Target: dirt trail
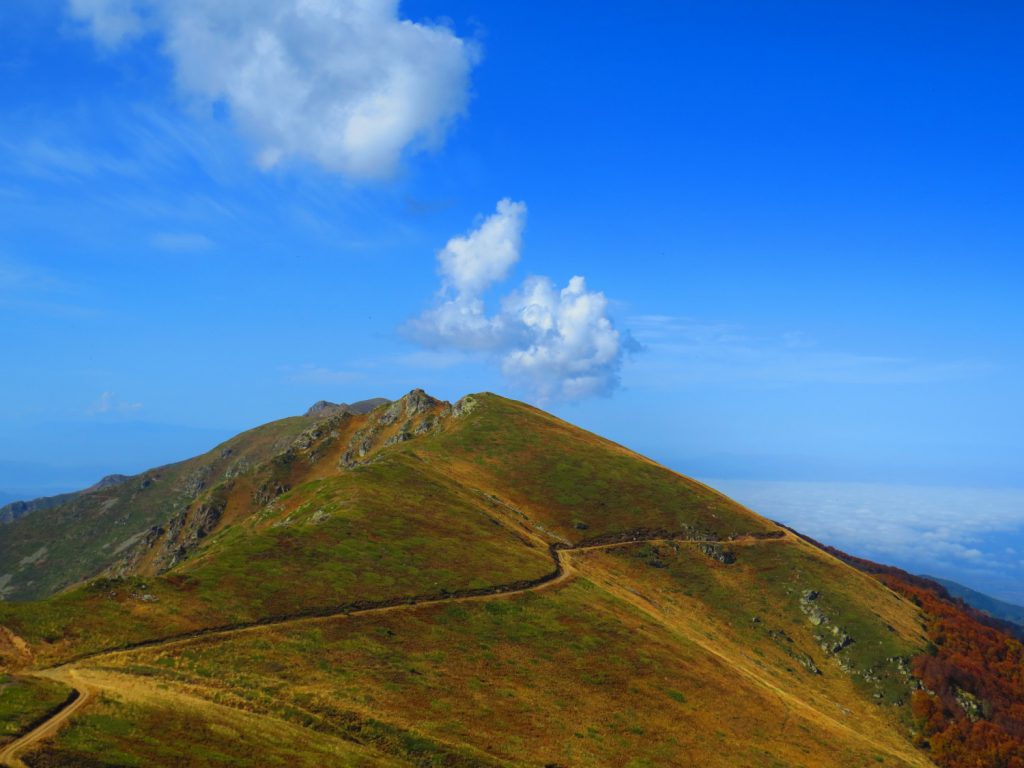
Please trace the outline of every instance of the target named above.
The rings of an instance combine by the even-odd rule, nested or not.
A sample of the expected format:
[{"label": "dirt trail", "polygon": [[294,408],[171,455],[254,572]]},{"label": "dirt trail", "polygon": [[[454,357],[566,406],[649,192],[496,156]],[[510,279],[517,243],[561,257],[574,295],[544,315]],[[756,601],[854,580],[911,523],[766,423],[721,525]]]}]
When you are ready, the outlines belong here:
[{"label": "dirt trail", "polygon": [[[59,679],[71,686],[75,694],[66,704],[49,718],[21,737],[0,748],[0,764],[14,768],[27,768],[19,756],[38,743],[53,737],[77,712],[88,705],[96,695],[95,689],[77,679],[73,671],[68,670]],[[44,671],[36,674],[53,678]]]},{"label": "dirt trail", "polygon": [[[77,696],[49,718],[14,741],[0,748],[0,765],[16,768],[27,768],[19,757],[32,747],[52,737],[95,697],[96,691],[77,676],[72,665],[77,662],[116,657],[143,649],[168,649],[214,638],[237,636],[283,626],[296,626],[347,617],[407,610],[434,604],[462,602],[482,602],[547,589],[568,581],[575,573],[569,554],[637,545],[674,542],[679,543],[712,543],[705,539],[684,538],[661,531],[649,533],[634,531],[606,540],[571,545],[555,544],[548,547],[555,566],[554,570],[536,579],[474,590],[465,590],[442,595],[413,596],[375,603],[357,604],[270,618],[244,624],[205,629],[193,633],[140,642],[112,649],[85,654],[50,668],[30,673],[38,676],[58,680],[72,687]],[[787,540],[789,535],[763,537],[751,536],[716,542],[724,544],[781,541]]]},{"label": "dirt trail", "polygon": [[[602,587],[612,594],[633,605],[641,611],[694,644],[755,684],[773,693],[787,706],[787,718],[790,710],[801,712],[812,722],[817,721],[836,731],[840,731],[879,751],[883,751],[903,764],[934,768],[934,764],[926,757],[911,750],[901,750],[888,743],[882,743],[873,735],[864,733],[817,708],[776,684],[772,679],[754,665],[746,662],[741,654],[725,654],[717,643],[708,640],[676,621],[672,621],[665,611],[653,605],[649,599],[623,586],[588,573],[588,579]],[[753,539],[746,539],[741,543],[753,543]]]}]

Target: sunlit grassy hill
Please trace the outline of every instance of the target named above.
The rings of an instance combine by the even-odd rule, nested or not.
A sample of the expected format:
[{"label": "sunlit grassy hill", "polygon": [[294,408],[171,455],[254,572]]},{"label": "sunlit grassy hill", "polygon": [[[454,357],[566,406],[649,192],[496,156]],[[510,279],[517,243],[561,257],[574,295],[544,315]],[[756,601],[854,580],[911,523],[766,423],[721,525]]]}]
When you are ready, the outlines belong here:
[{"label": "sunlit grassy hill", "polygon": [[[35,595],[88,578],[40,601],[0,603],[0,658],[11,678],[0,682],[0,738],[42,718],[73,688],[87,698],[55,739],[33,741],[23,752],[28,765],[807,766],[929,765],[909,739],[910,658],[925,646],[919,609],[875,580],[705,486],[536,409],[490,394],[472,395],[452,405],[417,391],[365,414],[331,408],[249,432],[202,458],[130,480],[131,488],[109,496],[131,523],[122,533],[92,505],[93,529],[67,509],[40,511],[11,525],[37,524],[42,548],[46,519],[60,542],[99,529],[118,552],[63,568],[51,559],[36,562]],[[179,489],[198,467],[207,467],[204,484],[188,497]],[[157,512],[142,499],[160,483],[168,500]],[[23,556],[0,549],[0,571]]]}]

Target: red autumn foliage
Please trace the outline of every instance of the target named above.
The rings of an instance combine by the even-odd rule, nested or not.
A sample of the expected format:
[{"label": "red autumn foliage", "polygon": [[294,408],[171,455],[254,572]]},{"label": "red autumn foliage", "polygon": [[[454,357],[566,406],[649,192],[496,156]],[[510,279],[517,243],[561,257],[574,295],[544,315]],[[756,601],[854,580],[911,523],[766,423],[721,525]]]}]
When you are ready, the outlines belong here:
[{"label": "red autumn foliage", "polygon": [[926,652],[912,659],[912,671],[922,686],[912,697],[912,712],[917,730],[916,742],[928,750],[932,759],[943,768],[1024,768],[1024,647],[1011,626],[990,617],[951,597],[941,585],[897,569],[854,557],[812,541],[816,545],[857,568],[873,575],[892,589],[919,605],[926,617],[926,631],[930,644]]}]

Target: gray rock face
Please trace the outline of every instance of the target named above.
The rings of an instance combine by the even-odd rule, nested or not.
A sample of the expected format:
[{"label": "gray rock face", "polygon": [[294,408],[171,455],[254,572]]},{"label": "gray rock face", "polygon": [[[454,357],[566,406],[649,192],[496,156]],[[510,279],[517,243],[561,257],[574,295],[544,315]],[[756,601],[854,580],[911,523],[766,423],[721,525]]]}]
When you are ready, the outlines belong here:
[{"label": "gray rock face", "polygon": [[206,487],[213,474],[212,467],[205,466],[198,468],[189,474],[185,479],[183,486],[183,491],[188,498],[193,499],[199,496]]},{"label": "gray rock face", "polygon": [[340,412],[342,412],[347,409],[347,404],[339,404],[324,400],[318,401],[306,411],[304,415],[308,417],[318,418]]},{"label": "gray rock face", "polygon": [[816,603],[820,595],[817,591],[811,590],[806,590],[801,594],[800,601],[800,606],[801,610],[807,617],[809,622],[815,626],[821,626],[829,623],[829,618]]},{"label": "gray rock face", "polygon": [[373,398],[352,403],[335,403],[324,400],[320,400],[308,409],[304,416],[320,419],[343,413],[349,413],[355,415],[360,415],[368,413],[380,406],[392,402],[385,398]]},{"label": "gray rock face", "polygon": [[[835,656],[852,644],[854,640],[843,628],[833,622],[817,603],[821,594],[815,590],[805,590],[801,593],[800,602],[800,608],[812,625],[821,629],[814,634],[820,648],[829,656]],[[837,659],[844,670],[849,671],[848,665],[843,659]]]},{"label": "gray rock face", "polygon": [[362,428],[353,434],[339,462],[339,467],[350,469],[371,460],[377,450],[411,440],[441,427],[441,423],[451,412],[450,404],[433,398],[421,389],[414,389],[398,400],[386,403],[386,407],[378,406]]},{"label": "gray rock face", "polygon": [[991,713],[991,705],[973,694],[959,687],[954,687],[954,696],[958,704],[971,722],[975,722],[981,719],[987,719]]},{"label": "gray rock face", "polygon": [[700,543],[697,547],[700,552],[706,556],[727,566],[736,562],[736,557],[733,552],[723,548],[721,544],[713,543]]},{"label": "gray rock face", "polygon": [[127,482],[130,478],[129,476],[121,474],[112,474],[104,477],[97,483],[88,490],[98,490],[117,486]]}]

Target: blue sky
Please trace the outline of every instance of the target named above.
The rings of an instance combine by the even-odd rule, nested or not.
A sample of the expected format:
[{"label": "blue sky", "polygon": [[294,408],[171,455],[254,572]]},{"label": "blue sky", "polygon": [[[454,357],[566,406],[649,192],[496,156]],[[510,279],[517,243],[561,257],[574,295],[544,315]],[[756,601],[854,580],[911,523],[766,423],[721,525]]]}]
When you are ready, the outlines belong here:
[{"label": "blue sky", "polygon": [[[312,401],[399,395],[417,385],[446,398],[486,389],[529,400],[690,474],[738,484],[736,494],[866,553],[872,526],[834,530],[821,522],[862,511],[921,545],[880,554],[1008,596],[1024,569],[1004,548],[1024,550],[1022,381],[1024,377],[1022,89],[1024,12],[1018,4],[729,2],[711,3],[519,3],[415,2],[331,3],[134,0],[17,1],[0,5],[0,345],[6,365],[0,388],[0,489],[9,497],[78,486],[110,471],[129,472],[190,455],[246,427],[304,410]],[[941,536],[928,527],[922,505],[944,521]],[[825,483],[846,506],[821,500]]]}]

